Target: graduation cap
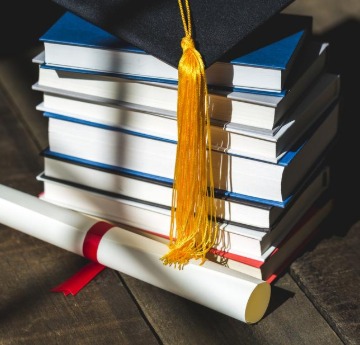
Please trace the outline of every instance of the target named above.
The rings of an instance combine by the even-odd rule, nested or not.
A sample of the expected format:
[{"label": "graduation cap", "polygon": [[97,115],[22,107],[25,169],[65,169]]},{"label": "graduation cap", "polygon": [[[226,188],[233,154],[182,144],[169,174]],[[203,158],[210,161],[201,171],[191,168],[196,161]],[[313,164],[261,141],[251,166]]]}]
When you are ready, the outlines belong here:
[{"label": "graduation cap", "polygon": [[[180,42],[184,35],[184,30],[179,11],[178,0],[52,0],[56,3],[86,20],[142,49],[148,53],[177,68],[182,53]],[[206,68],[218,60],[256,29],[295,0],[190,0],[192,33],[197,49],[201,54]]]},{"label": "graduation cap", "polygon": [[86,20],[115,35],[178,69],[179,78],[178,85],[178,105],[177,109],[178,135],[177,151],[173,190],[173,199],[171,216],[169,252],[162,259],[165,264],[181,268],[191,259],[205,259],[206,253],[215,245],[218,229],[214,199],[214,187],[211,156],[211,149],[210,120],[208,110],[208,99],[205,69],[229,53],[271,18],[295,0],[108,0],[52,0],[56,3]]}]

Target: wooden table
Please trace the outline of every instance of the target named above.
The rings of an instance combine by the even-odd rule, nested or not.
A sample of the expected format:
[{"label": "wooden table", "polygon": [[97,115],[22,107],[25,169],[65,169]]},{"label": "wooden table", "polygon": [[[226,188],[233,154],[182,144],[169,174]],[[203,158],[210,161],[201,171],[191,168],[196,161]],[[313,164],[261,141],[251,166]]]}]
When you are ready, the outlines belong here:
[{"label": "wooden table", "polygon": [[[354,318],[354,314],[348,314],[355,325],[349,334],[335,324],[330,302],[322,311],[322,304],[315,304],[311,301],[318,290],[301,276],[301,259],[295,262],[293,267],[274,283],[270,305],[264,318],[256,325],[248,325],[108,268],[75,297],[50,292],[51,288],[66,279],[84,265],[85,259],[0,224],[0,345],[37,344],[177,344],[195,345],[204,344],[293,344],[359,344],[354,329],[359,326],[359,318]],[[31,90],[31,85],[37,80],[37,69],[30,60],[38,52],[39,46],[10,58],[0,60],[0,183],[37,196],[42,190],[42,184],[36,180],[36,175],[42,171],[43,163],[39,153],[47,144],[47,120],[34,108],[41,101],[41,94]],[[351,227],[357,216],[347,219],[346,228]],[[310,252],[307,263],[312,261]],[[358,305],[355,300],[355,312]]]}]

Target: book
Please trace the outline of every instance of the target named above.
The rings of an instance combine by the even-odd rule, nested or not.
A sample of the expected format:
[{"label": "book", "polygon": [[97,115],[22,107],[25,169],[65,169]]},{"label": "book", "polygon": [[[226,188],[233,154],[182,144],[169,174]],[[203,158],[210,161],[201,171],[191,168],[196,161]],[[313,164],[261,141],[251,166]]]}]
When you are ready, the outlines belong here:
[{"label": "book", "polygon": [[[338,103],[336,100],[313,125],[302,138],[276,163],[267,162],[230,154],[213,150],[212,155],[214,183],[214,187],[218,189],[259,198],[283,202],[292,194],[313,166],[319,161],[337,133],[338,117]],[[54,118],[50,114],[48,135],[49,143],[49,148],[52,152],[85,160],[122,168],[126,171],[136,171],[143,174],[159,176],[169,179],[173,178],[176,153],[176,141],[167,140],[160,138],[122,130],[112,130],[99,126],[85,124],[63,119]]]},{"label": "book", "polygon": [[[49,202],[90,215],[136,228],[158,236],[167,237],[170,229],[170,207],[165,207],[141,201],[137,201],[112,193],[107,193],[98,189],[78,185],[65,181],[50,179],[42,174],[37,177],[44,184],[44,192],[38,197]],[[311,206],[329,187],[329,170],[326,166],[314,176],[312,181],[300,196],[297,205],[291,206],[271,229],[260,229],[244,224],[234,224],[219,221],[220,230],[216,249],[252,258],[263,262],[267,251],[272,251],[279,242],[283,239],[293,226]]]},{"label": "book", "polygon": [[[171,207],[172,195],[172,184],[170,180],[159,177],[153,178],[147,177],[142,174],[126,173],[122,170],[98,164],[94,164],[62,155],[55,154],[45,149],[42,153],[44,160],[44,171],[40,179],[46,184],[50,180],[71,184],[80,188],[86,188],[118,198],[151,204],[161,207]],[[270,231],[273,226],[291,207],[294,212],[300,212],[306,203],[321,191],[328,184],[327,171],[323,172],[321,178],[314,179],[315,171],[305,178],[301,187],[284,202],[277,202],[270,200],[254,198],[249,196],[236,194],[225,191],[215,190],[216,215],[218,219],[234,223],[241,223],[255,227],[260,231]]]},{"label": "book", "polygon": [[[85,70],[77,70],[58,67],[54,68],[44,64],[44,52],[33,58],[33,62],[39,64],[39,79],[31,88],[44,93],[44,105],[52,108],[54,113],[69,112],[83,116],[101,117],[110,125],[122,118],[131,116],[134,111],[149,114],[157,114],[176,117],[177,97],[177,90],[176,85],[135,81],[112,75],[106,75]],[[210,115],[213,120],[219,121],[228,127],[239,125],[260,128],[272,131],[289,109],[294,105],[315,79],[324,69],[328,44],[315,41],[311,41],[304,48],[304,56],[299,67],[295,66],[291,80],[288,88],[280,93],[262,92],[250,89],[234,92],[209,89],[209,99]],[[100,114],[94,116],[85,102],[79,103],[80,100],[96,105],[94,111]],[[49,98],[45,96],[61,97],[56,104],[55,99],[48,106]],[[67,98],[67,103],[63,103],[63,98]]]},{"label": "book", "polygon": [[[338,75],[323,73],[309,90],[283,120],[281,124],[271,131],[266,131],[253,128],[228,126],[215,122],[211,126],[212,149],[225,152],[232,154],[246,156],[276,163],[281,157],[305,132],[321,115],[324,111],[339,95],[340,79]],[[155,115],[133,111],[128,118],[127,122],[122,122],[118,123],[114,126],[109,126],[108,129],[121,129],[153,136],[165,139],[176,141],[178,132],[177,126],[176,117],[156,114]],[[37,107],[38,110],[43,110],[45,116],[55,118],[67,120],[92,125],[99,125],[99,123],[88,120],[86,114],[80,116],[71,112],[67,113],[63,111],[61,114],[49,113],[53,108],[47,108],[42,104]],[[88,112],[95,113],[94,109]],[[100,123],[105,122],[100,119]],[[87,108],[91,107],[88,103]]]},{"label": "book", "polygon": [[260,279],[268,281],[269,283],[273,282],[284,269],[288,267],[293,260],[303,251],[306,246],[316,234],[320,227],[322,222],[329,216],[334,206],[334,200],[330,199],[325,203],[318,205],[314,205],[307,213],[294,227],[290,232],[275,248],[269,251],[265,256],[264,261],[260,261],[242,256],[218,252],[220,251],[212,251],[209,256],[211,256],[211,260],[216,261],[225,266],[240,272],[245,273]]},{"label": "book", "polygon": [[[262,257],[262,260],[257,260],[250,257],[233,254],[222,250],[213,249],[208,252],[207,257],[210,261],[216,262],[226,267],[268,282],[272,283],[290,264],[305,248],[318,231],[321,225],[330,214],[334,206],[335,201],[328,196],[323,196],[311,207],[291,229],[283,239],[275,246],[271,246]],[[156,240],[163,243],[168,243],[168,238],[165,236],[159,236],[149,232],[131,228],[132,231],[143,236]]]},{"label": "book", "polygon": [[[124,74],[129,78],[176,83],[178,76],[177,69],[127,42],[120,39],[70,12],[65,12],[39,39],[44,44],[45,56],[45,62],[50,65],[105,72]],[[206,70],[208,85],[221,85],[231,87],[246,87],[275,90],[282,90],[290,70],[301,49],[307,35],[311,32],[312,18],[307,16],[283,14],[267,24],[252,38],[251,42],[258,42],[244,50],[243,43],[241,55],[228,61],[223,59],[215,63]]]}]

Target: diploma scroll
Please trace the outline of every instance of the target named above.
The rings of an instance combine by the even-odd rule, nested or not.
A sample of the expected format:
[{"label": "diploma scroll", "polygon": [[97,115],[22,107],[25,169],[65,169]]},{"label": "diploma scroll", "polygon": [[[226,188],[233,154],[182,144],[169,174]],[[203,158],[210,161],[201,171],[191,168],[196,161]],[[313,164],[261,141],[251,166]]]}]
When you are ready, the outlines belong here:
[{"label": "diploma scroll", "polygon": [[[97,260],[100,264],[121,272],[170,292],[247,323],[256,323],[263,317],[269,303],[271,292],[270,285],[263,281],[208,261],[201,265],[199,261],[192,261],[181,270],[173,267],[165,266],[160,259],[168,251],[168,247],[164,244],[131,232],[114,225],[103,235],[97,248]],[[89,229],[99,221],[88,216],[47,202],[30,195],[0,184],[0,223],[71,252],[83,256],[83,243]]]}]

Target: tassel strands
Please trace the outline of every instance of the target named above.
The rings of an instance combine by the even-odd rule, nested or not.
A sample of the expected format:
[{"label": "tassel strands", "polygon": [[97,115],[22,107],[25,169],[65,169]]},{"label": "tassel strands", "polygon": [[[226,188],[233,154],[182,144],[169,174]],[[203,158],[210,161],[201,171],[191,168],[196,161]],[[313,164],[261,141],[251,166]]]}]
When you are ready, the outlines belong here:
[{"label": "tassel strands", "polygon": [[181,269],[192,259],[201,259],[203,264],[206,258],[206,254],[214,245],[217,238],[218,228],[215,215],[214,188],[211,153],[210,119],[208,109],[208,95],[204,63],[200,54],[195,47],[191,31],[190,8],[187,0],[185,0],[186,18],[182,4],[182,0],[178,0],[182,20],[185,32],[185,36],[181,42],[183,53],[178,65],[178,102],[177,106],[178,138],[174,178],[170,231],[169,252],[161,258],[165,265],[173,265]]}]

